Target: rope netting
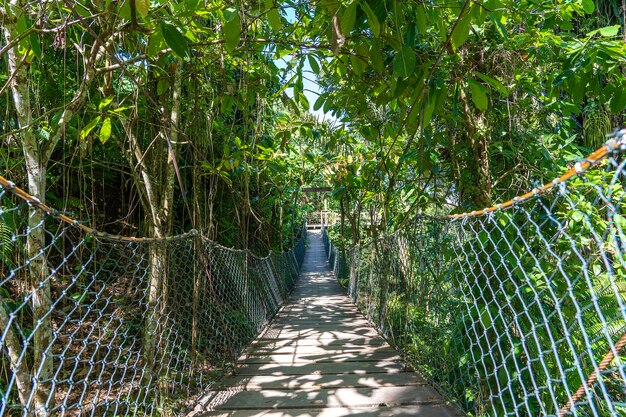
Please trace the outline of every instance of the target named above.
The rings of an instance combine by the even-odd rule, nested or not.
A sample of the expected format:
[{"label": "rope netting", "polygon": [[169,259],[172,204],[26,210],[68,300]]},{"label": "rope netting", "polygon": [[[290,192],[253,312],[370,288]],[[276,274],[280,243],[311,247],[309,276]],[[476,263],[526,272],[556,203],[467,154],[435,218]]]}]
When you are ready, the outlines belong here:
[{"label": "rope netting", "polygon": [[626,141],[626,129],[615,133],[613,139],[558,179],[508,203],[478,212],[444,218],[421,216],[398,232],[347,251],[345,256],[326,239],[326,249],[338,275],[348,286],[350,295],[361,310],[389,341],[405,355],[406,359],[471,416],[626,416],[626,288],[626,218],[624,213],[626,192],[626,162],[623,157]]},{"label": "rope netting", "polygon": [[2,346],[0,361],[0,416],[129,416],[177,415],[231,366],[242,351],[267,324],[283,303],[295,283],[304,255],[305,229],[291,251],[260,258],[248,251],[225,248],[195,232],[164,239],[127,238],[100,233],[53,211],[2,178],[0,196],[0,331]]}]

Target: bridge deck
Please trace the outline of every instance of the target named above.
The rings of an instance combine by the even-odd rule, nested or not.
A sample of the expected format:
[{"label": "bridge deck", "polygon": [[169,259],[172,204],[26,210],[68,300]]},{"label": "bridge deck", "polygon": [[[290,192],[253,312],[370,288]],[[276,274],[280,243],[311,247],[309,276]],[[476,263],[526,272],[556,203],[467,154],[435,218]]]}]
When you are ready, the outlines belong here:
[{"label": "bridge deck", "polygon": [[340,417],[345,416],[415,416],[430,417],[461,416],[456,410],[446,405],[443,399],[417,375],[407,370],[398,355],[363,317],[338,284],[328,268],[319,231],[309,231],[309,241],[301,278],[287,305],[275,318],[273,322],[240,359],[240,365],[235,375],[224,379],[213,392],[203,399],[192,414],[198,417],[218,416],[233,417],[269,416],[275,417],[302,416]]}]

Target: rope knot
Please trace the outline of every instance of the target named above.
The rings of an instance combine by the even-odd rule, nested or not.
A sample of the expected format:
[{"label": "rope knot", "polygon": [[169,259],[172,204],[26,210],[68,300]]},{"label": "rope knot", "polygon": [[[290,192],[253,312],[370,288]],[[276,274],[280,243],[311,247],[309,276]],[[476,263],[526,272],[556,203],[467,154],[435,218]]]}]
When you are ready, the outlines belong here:
[{"label": "rope knot", "polygon": [[607,135],[610,139],[605,143],[609,151],[626,151],[626,128],[616,128],[611,134]]},{"label": "rope knot", "polygon": [[580,174],[584,173],[585,170],[583,168],[581,162],[577,162],[574,166],[575,172],[578,174]]}]

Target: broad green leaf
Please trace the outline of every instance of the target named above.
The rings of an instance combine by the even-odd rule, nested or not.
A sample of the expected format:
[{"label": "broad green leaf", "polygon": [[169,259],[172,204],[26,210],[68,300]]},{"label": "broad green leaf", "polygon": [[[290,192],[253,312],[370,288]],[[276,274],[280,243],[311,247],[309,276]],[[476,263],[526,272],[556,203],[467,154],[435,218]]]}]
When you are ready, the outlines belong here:
[{"label": "broad green leaf", "polygon": [[36,33],[30,33],[29,38],[31,49],[36,57],[40,59],[41,59],[42,53],[41,44],[39,38]]},{"label": "broad green leaf", "polygon": [[267,18],[270,24],[270,25],[274,31],[280,31],[283,27],[282,17],[281,16],[279,12],[276,8],[271,8],[267,13]]},{"label": "broad green leaf", "polygon": [[319,75],[320,71],[320,67],[317,61],[313,56],[314,55],[308,55],[308,61],[311,68],[313,72],[317,75]]},{"label": "broad green leaf", "polygon": [[592,14],[595,10],[595,5],[594,0],[582,0],[581,3],[584,10],[587,14]]},{"label": "broad green leaf", "polygon": [[369,52],[370,61],[372,66],[378,73],[383,73],[384,69],[383,59],[381,53],[381,45],[379,39],[372,39],[371,46]]},{"label": "broad green leaf", "polygon": [[98,107],[100,111],[101,110],[102,110],[109,106],[112,102],[113,100],[113,96],[103,98],[100,102]]},{"label": "broad green leaf", "polygon": [[357,8],[359,1],[357,0],[353,0],[348,6],[343,13],[341,17],[341,29],[344,36],[348,36],[354,26],[356,20]]},{"label": "broad green leaf", "polygon": [[471,92],[471,97],[474,104],[478,109],[482,111],[487,110],[488,106],[488,98],[485,92],[485,88],[479,83],[472,79],[468,80]]},{"label": "broad green leaf", "polygon": [[611,26],[608,26],[604,27],[591,31],[587,33],[587,36],[592,36],[598,34],[599,32],[601,36],[608,37],[612,37],[617,35],[619,31],[620,27],[619,25],[615,25]]},{"label": "broad green leaf", "polygon": [[486,13],[483,5],[479,3],[475,3],[472,7],[470,11],[470,13],[472,17],[472,21],[473,21],[475,25],[482,25],[482,23],[484,23],[486,17]]},{"label": "broad green leaf", "polygon": [[508,37],[508,33],[501,20],[501,17],[497,15],[499,14],[493,13],[490,14],[491,19],[496,26],[496,28],[498,32],[503,38],[507,39]]},{"label": "broad green leaf", "polygon": [[308,109],[310,108],[310,106],[309,102],[304,93],[305,92],[300,92],[298,95],[298,101],[303,108]]},{"label": "broad green leaf", "polygon": [[447,100],[448,98],[448,88],[446,84],[443,84],[439,87],[438,87],[436,92],[434,93],[435,97],[435,102],[434,111],[436,115],[443,106]]},{"label": "broad green leaf", "polygon": [[188,50],[189,48],[187,40],[183,34],[174,26],[168,23],[162,22],[159,26],[161,32],[166,43],[173,51],[177,55],[182,58],[188,57]]},{"label": "broad green leaf", "polygon": [[413,24],[409,24],[405,34],[405,44],[410,45],[415,45],[416,33],[416,26]]},{"label": "broad green leaf", "polygon": [[302,73],[301,71],[297,71],[297,76],[293,85],[294,96],[296,96],[303,91],[304,87]]},{"label": "broad green leaf", "polygon": [[86,138],[99,122],[101,118],[100,116],[97,116],[89,122],[80,132],[80,137],[79,135],[80,140],[84,140]]},{"label": "broad green leaf", "polygon": [[162,79],[158,81],[157,86],[157,95],[162,95],[168,89],[169,85],[168,81],[164,79]]},{"label": "broad green leaf", "polygon": [[416,58],[415,53],[411,47],[404,45],[401,49],[395,56],[393,62],[393,73],[396,77],[401,78],[407,78],[412,75],[415,70],[416,62]]},{"label": "broad green leaf", "polygon": [[614,114],[618,114],[626,109],[626,91],[621,87],[616,88],[610,101],[609,110]]},{"label": "broad green leaf", "polygon": [[323,107],[325,101],[325,97],[324,95],[320,95],[315,102],[313,107],[314,111],[316,111]]},{"label": "broad green leaf", "polygon": [[112,128],[111,122],[111,118],[106,118],[103,122],[100,131],[99,135],[99,139],[102,144],[105,144],[111,136]]},{"label": "broad green leaf", "polygon": [[481,73],[475,71],[474,75],[482,80],[487,83],[494,88],[500,93],[505,96],[509,95],[508,94],[508,91],[506,87],[499,81],[493,78]]},{"label": "broad green leaf", "polygon": [[223,13],[225,21],[225,22],[229,22],[233,21],[236,17],[239,17],[239,13],[238,13],[237,9],[236,9],[232,7],[227,7],[229,8],[224,9]]},{"label": "broad green leaf", "polygon": [[[30,20],[25,13],[21,13],[18,17],[16,24],[17,29],[20,35],[24,34],[31,28],[32,24]],[[31,45],[30,39],[30,35],[22,38],[19,42],[20,48],[25,49],[29,48]]]},{"label": "broad green leaf", "polygon": [[21,13],[18,17],[16,24],[17,29],[19,34],[23,34],[29,29],[30,25],[29,19],[25,13]]},{"label": "broad green leaf", "polygon": [[143,17],[146,17],[149,11],[150,7],[150,0],[134,0],[137,12]]},{"label": "broad green leaf", "polygon": [[600,34],[605,37],[612,37],[617,35],[619,31],[620,27],[619,25],[615,25],[613,26],[609,26],[599,29]]},{"label": "broad green leaf", "polygon": [[164,38],[161,31],[154,31],[150,36],[148,43],[148,56],[151,58],[156,58],[161,50],[164,48],[165,44]]},{"label": "broad green leaf", "polygon": [[428,97],[428,99],[424,108],[423,122],[423,126],[427,126],[430,124],[434,110],[435,110],[436,101],[436,97],[437,97],[434,91],[430,91]]},{"label": "broad green leaf", "polygon": [[423,5],[418,5],[417,8],[416,17],[417,27],[421,35],[425,35],[427,30],[427,17]]},{"label": "broad green leaf", "polygon": [[353,70],[357,76],[361,76],[363,74],[366,65],[362,58],[358,56],[351,55],[350,58]]},{"label": "broad green leaf", "polygon": [[[121,2],[117,2],[116,1],[118,10],[117,15],[117,17],[129,21],[131,16],[130,9],[130,2],[128,1],[123,1]],[[91,15],[91,13],[87,13],[86,17]],[[78,4],[78,1],[74,3]],[[87,9],[84,10],[88,11]]]},{"label": "broad green leaf", "polygon": [[466,14],[462,17],[461,17],[451,36],[452,45],[455,50],[462,46],[469,36],[470,30],[471,14]]},{"label": "broad green leaf", "polygon": [[224,33],[225,47],[228,52],[232,52],[236,49],[239,44],[240,38],[240,19],[237,14],[232,20],[226,22],[224,26]]},{"label": "broad green leaf", "polygon": [[374,37],[380,37],[380,24],[374,12],[366,1],[362,1],[364,2],[360,3],[362,10],[366,13],[369,27]]}]

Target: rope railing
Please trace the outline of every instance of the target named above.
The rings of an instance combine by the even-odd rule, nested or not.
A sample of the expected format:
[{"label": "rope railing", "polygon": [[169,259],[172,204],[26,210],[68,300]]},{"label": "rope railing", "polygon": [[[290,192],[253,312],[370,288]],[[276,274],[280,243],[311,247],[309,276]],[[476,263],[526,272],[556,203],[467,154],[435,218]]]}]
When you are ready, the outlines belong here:
[{"label": "rope railing", "polygon": [[[626,162],[623,157],[626,143],[626,129],[615,132],[607,144],[576,165],[557,180],[500,206],[446,218],[420,216],[398,232],[347,251],[344,264],[348,265],[347,280],[350,293],[357,306],[410,363],[470,416],[626,416],[626,290],[626,227],[625,206]],[[340,257],[340,253],[327,241],[327,250]]]},{"label": "rope railing", "polygon": [[179,415],[221,375],[232,366],[243,350],[267,324],[284,302],[295,283],[304,255],[305,229],[294,248],[284,253],[258,257],[249,251],[225,248],[194,231],[161,240],[108,235],[94,230],[46,206],[4,178],[0,179],[0,341],[0,416],[162,416]]}]

